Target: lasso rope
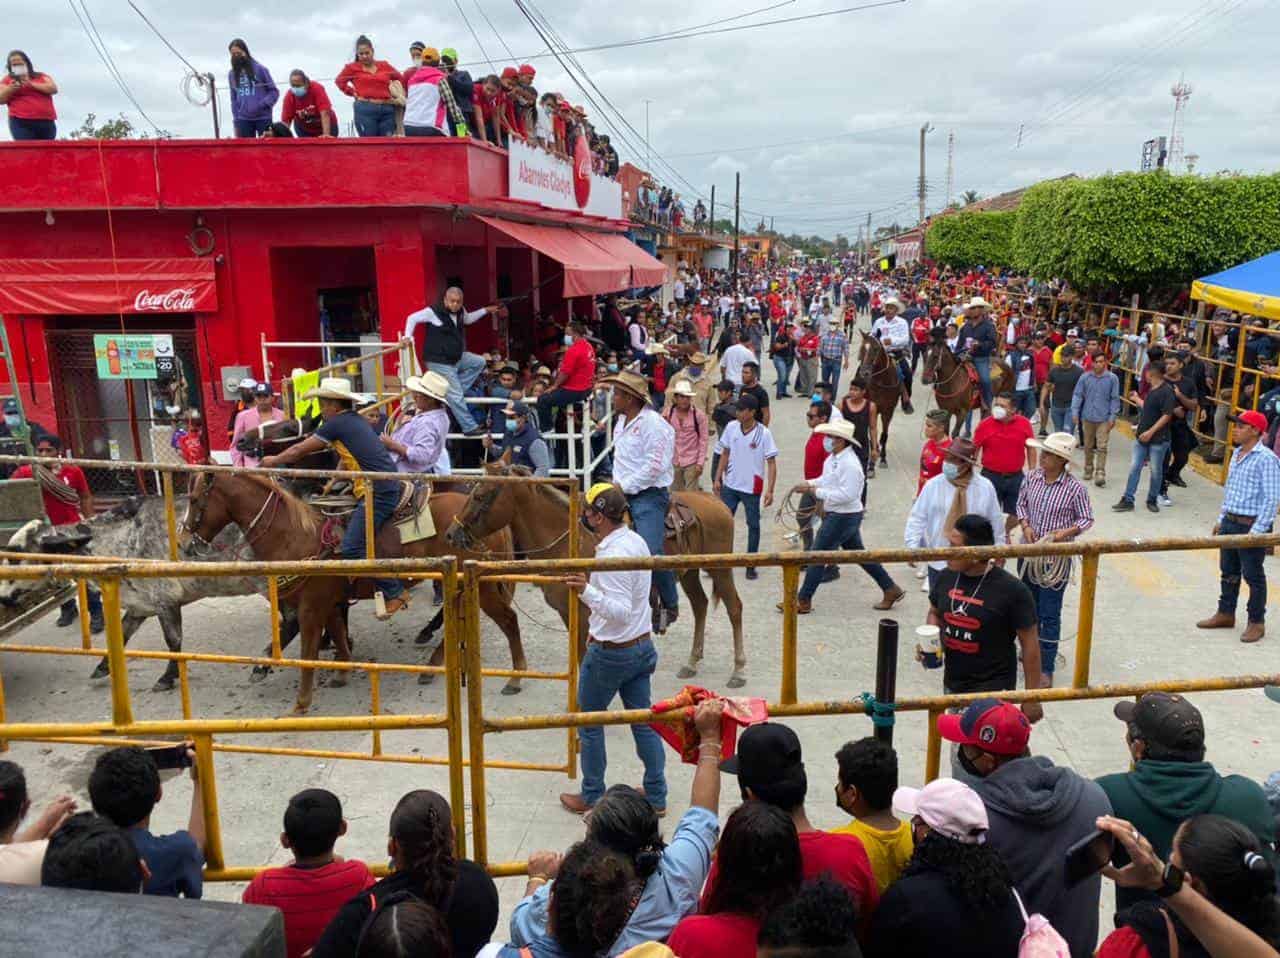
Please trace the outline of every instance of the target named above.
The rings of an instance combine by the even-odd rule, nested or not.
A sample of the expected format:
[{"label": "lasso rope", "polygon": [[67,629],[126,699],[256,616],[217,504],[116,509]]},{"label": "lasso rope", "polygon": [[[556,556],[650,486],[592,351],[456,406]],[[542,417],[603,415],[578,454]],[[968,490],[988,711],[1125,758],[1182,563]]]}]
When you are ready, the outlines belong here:
[{"label": "lasso rope", "polygon": [[1037,587],[1058,590],[1064,588],[1071,579],[1072,571],[1071,556],[1064,555],[1031,556],[1025,560],[1023,570],[1027,579]]},{"label": "lasso rope", "polygon": [[800,541],[803,530],[808,523],[801,519],[799,508],[793,501],[795,491],[791,490],[783,499],[775,514],[775,525],[782,527],[784,539],[792,544]]}]

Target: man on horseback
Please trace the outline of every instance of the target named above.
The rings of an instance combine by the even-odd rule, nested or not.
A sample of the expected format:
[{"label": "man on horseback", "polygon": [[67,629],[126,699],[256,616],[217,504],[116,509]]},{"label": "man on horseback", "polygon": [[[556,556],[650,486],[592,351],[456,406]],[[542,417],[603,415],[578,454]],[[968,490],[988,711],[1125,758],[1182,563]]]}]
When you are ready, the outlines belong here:
[{"label": "man on horseback", "polygon": [[[327,448],[337,454],[341,468],[347,470],[391,473],[396,471],[395,463],[373,428],[354,408],[357,397],[348,379],[326,376],[318,387],[302,395],[304,400],[314,399],[318,401],[323,421],[315,432],[277,455],[264,457],[262,465],[267,468],[284,467]],[[345,559],[364,559],[366,554],[364,487],[368,480],[355,479],[352,490],[357,499],[357,505],[349,517],[340,548],[340,556]],[[374,534],[391,516],[397,507],[400,495],[400,484],[393,480],[378,480],[373,483]],[[402,583],[395,579],[375,579],[375,586],[385,599],[385,613],[378,618],[388,618],[408,605]]]},{"label": "man on horseback", "polygon": [[998,338],[995,326],[988,313],[990,304],[981,297],[974,296],[967,305],[965,322],[961,332],[963,350],[971,361],[978,376],[984,418],[990,415],[993,394],[991,372],[992,360],[997,348]]},{"label": "man on horseback", "polygon": [[914,410],[911,401],[912,373],[909,358],[911,336],[908,322],[899,313],[902,303],[895,297],[891,297],[883,303],[884,315],[873,324],[872,335],[879,340],[892,360],[896,363],[900,383],[902,408],[905,414],[912,414]]}]

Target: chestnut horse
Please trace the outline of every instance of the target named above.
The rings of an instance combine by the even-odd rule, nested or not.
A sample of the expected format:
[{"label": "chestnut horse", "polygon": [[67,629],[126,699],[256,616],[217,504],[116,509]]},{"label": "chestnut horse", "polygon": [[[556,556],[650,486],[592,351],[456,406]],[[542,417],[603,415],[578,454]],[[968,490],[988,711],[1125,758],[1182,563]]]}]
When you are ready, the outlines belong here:
[{"label": "chestnut horse", "polygon": [[[510,526],[517,552],[530,559],[568,559],[569,500],[566,492],[544,483],[477,483],[445,537],[456,547],[474,549],[476,541]],[[712,494],[686,491],[672,493],[672,500],[690,507],[699,519],[689,531],[685,554],[692,555],[733,552],[734,519],[722,502]],[[744,686],[746,660],[743,642],[742,605],[730,568],[708,569],[713,585],[712,599],[723,602],[733,630],[734,669],[726,684],[730,689]],[[703,657],[708,601],[696,568],[675,573],[694,611],[694,635],[689,661],[678,672],[682,679],[694,676]],[[556,611],[567,626],[569,590],[560,584],[541,585],[546,603]],[[484,467],[492,475],[530,475],[526,469],[495,463]],[[584,531],[581,543],[581,557],[594,556],[595,537]],[[581,606],[578,642],[585,643],[589,610]]]},{"label": "chestnut horse", "polygon": [[[263,476],[229,473],[200,473],[193,484],[182,528],[182,546],[185,553],[204,548],[229,523],[239,526],[256,559],[264,561],[310,560],[321,554],[323,520],[317,511]],[[351,656],[343,610],[349,589],[336,585],[334,576],[307,576],[282,591],[281,603],[297,608],[304,659],[317,660],[321,633],[327,628],[335,645],[335,659],[350,662]],[[387,522],[377,533],[377,552],[384,557],[426,558],[452,556],[464,559],[496,554],[509,559],[512,555],[511,535],[503,530],[485,538],[481,552],[450,548],[441,534],[400,547],[396,529]],[[482,610],[499,626],[509,642],[514,670],[525,670],[527,665],[509,583],[481,583],[479,600]],[[460,493],[433,493],[429,503],[437,530],[448,528],[467,501]],[[302,669],[294,714],[304,714],[312,704],[314,669]],[[507,695],[520,691],[520,679],[512,677],[503,691]],[[338,671],[331,681],[334,686],[346,685],[346,671]],[[443,646],[437,649],[430,664],[438,664],[443,657]],[[367,581],[362,575],[355,583],[358,587]]]},{"label": "chestnut horse", "polygon": [[888,444],[889,427],[902,394],[897,364],[888,353],[879,339],[859,329],[860,340],[859,363],[854,377],[864,377],[868,384],[867,394],[876,407],[877,414],[882,424],[879,441],[880,463],[887,466],[886,452]]},{"label": "chestnut horse", "polygon": [[[924,356],[922,382],[933,386],[936,405],[954,417],[954,428],[949,431],[953,438],[959,435],[980,397],[980,387],[971,379],[969,363],[958,358],[948,346],[944,338],[935,336]],[[1011,388],[1014,381],[1012,370],[1004,361],[993,358],[991,369],[992,395],[997,396]]]}]

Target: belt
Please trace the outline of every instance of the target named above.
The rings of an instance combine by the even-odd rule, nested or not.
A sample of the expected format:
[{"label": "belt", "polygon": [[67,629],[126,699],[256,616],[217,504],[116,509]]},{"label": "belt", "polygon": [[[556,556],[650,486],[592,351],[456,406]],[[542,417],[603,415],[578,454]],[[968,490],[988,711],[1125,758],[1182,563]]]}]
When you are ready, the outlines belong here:
[{"label": "belt", "polygon": [[1252,526],[1256,520],[1256,516],[1245,515],[1227,512],[1225,516],[1226,519],[1233,522]]},{"label": "belt", "polygon": [[601,641],[592,636],[588,636],[588,643],[618,649],[633,647],[645,641],[649,641],[651,637],[650,633],[645,633],[630,640],[623,642]]}]

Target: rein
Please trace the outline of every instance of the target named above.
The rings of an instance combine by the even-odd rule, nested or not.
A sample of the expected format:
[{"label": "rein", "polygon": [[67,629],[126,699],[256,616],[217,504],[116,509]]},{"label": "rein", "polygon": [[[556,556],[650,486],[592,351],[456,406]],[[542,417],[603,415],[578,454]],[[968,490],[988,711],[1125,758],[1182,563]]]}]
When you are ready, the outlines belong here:
[{"label": "rein", "polygon": [[262,530],[264,534],[269,530],[283,502],[283,496],[273,480],[271,489],[258,511],[243,532],[245,541],[234,550],[217,547],[201,536],[196,530],[202,523],[217,475],[210,472],[196,499],[189,502],[187,515],[182,528],[197,544],[204,555],[230,553],[231,561],[240,561],[253,551],[256,530],[270,508],[270,516]]},{"label": "rein", "polygon": [[[939,368],[941,364],[941,356],[934,365],[935,380],[934,385],[934,392],[940,406],[946,400],[960,398],[969,387],[968,375],[962,363],[958,363],[948,375],[943,379],[938,378]],[[957,374],[963,374],[962,386],[954,392],[948,392],[942,387],[956,378]]]}]

